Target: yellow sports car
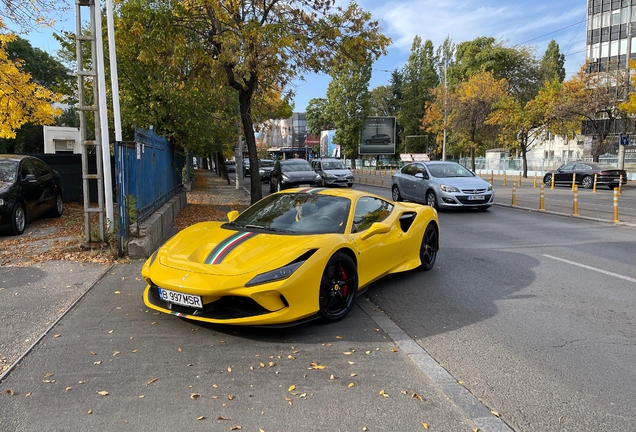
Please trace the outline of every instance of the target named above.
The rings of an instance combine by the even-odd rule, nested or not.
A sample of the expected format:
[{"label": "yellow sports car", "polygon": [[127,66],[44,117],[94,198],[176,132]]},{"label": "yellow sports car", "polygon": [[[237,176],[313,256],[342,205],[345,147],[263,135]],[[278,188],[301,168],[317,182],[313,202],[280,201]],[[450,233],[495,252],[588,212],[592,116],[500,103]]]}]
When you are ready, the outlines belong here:
[{"label": "yellow sports car", "polygon": [[373,194],[353,189],[295,188],[267,196],[240,214],[236,211],[228,213],[228,222],[204,222],[188,227],[173,237],[147,260],[142,269],[142,274],[148,285],[143,294],[145,304],[152,309],[185,318],[214,323],[257,326],[284,325],[319,318],[326,322],[335,322],[345,317],[352,307],[356,295],[374,281],[388,274],[417,269],[428,270],[433,267],[439,247],[439,224],[436,209],[415,203],[393,202]]}]

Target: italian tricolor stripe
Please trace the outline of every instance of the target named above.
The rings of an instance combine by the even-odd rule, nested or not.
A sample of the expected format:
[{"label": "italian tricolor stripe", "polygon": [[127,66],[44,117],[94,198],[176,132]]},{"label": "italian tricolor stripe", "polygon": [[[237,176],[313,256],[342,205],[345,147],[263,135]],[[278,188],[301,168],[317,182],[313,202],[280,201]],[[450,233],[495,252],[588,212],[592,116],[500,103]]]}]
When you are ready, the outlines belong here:
[{"label": "italian tricolor stripe", "polygon": [[205,261],[206,264],[220,264],[223,260],[232,250],[245,241],[257,234],[250,232],[240,232],[231,236],[224,241],[220,243],[217,247],[212,250],[208,256]]}]

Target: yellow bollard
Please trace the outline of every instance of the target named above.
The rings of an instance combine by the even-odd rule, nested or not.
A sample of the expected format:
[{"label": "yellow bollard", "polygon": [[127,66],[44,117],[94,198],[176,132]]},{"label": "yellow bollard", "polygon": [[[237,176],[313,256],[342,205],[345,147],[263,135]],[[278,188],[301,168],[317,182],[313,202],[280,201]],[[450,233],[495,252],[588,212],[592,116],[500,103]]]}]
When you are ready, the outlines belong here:
[{"label": "yellow bollard", "polygon": [[618,223],[620,222],[618,218],[618,189],[616,188],[614,189],[613,206],[613,221],[614,223]]},{"label": "yellow bollard", "polygon": [[520,170],[519,175],[518,185],[521,186],[521,184],[522,174]]},{"label": "yellow bollard", "polygon": [[622,195],[622,177],[623,179],[622,173],[619,178],[619,188],[618,186],[619,195]]},{"label": "yellow bollard", "polygon": [[554,172],[552,172],[551,177],[551,188],[553,191],[555,183]]},{"label": "yellow bollard", "polygon": [[573,211],[572,216],[579,216],[578,209],[578,185],[574,184],[573,195]]},{"label": "yellow bollard", "polygon": [[571,189],[573,192],[576,184],[576,173],[573,173],[572,183],[572,187]]},{"label": "yellow bollard", "polygon": [[479,173],[479,177],[481,178],[482,177],[481,170],[480,168]]},{"label": "yellow bollard", "polygon": [[368,185],[368,170],[365,170],[365,184]]},{"label": "yellow bollard", "polygon": [[512,196],[512,201],[511,206],[516,206],[516,181],[513,181]]},{"label": "yellow bollard", "polygon": [[545,184],[541,183],[540,188],[540,206],[539,211],[545,211],[545,202],[544,185]]},{"label": "yellow bollard", "polygon": [[537,173],[535,170],[534,177],[533,188],[536,188],[537,186]]},{"label": "yellow bollard", "polygon": [[382,171],[381,182],[381,186],[384,187],[384,181],[386,172],[386,168]]},{"label": "yellow bollard", "polygon": [[597,174],[594,174],[594,178],[593,189],[592,193],[596,193],[597,179]]},{"label": "yellow bollard", "polygon": [[506,186],[507,185],[506,172],[504,169],[503,176],[503,186]]},{"label": "yellow bollard", "polygon": [[494,171],[491,171],[491,175],[490,182],[492,186],[494,183]]},{"label": "yellow bollard", "polygon": [[376,184],[376,176],[377,170],[374,170],[373,173],[372,185],[375,186]]}]

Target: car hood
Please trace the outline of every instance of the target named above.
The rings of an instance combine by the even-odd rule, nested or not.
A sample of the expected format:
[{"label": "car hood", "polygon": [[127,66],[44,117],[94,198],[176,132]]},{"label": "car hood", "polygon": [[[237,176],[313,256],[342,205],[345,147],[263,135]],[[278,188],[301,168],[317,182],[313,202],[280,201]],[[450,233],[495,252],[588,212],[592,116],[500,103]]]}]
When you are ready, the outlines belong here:
[{"label": "car hood", "polygon": [[313,171],[297,171],[293,172],[284,172],[283,174],[291,179],[295,181],[310,180],[314,180],[316,177],[316,173]]},{"label": "car hood", "polygon": [[8,192],[13,184],[14,183],[8,182],[4,182],[0,180],[0,196]]},{"label": "car hood", "polygon": [[487,189],[489,184],[490,183],[478,177],[450,177],[446,178],[437,178],[436,182],[440,184],[445,184],[453,186],[463,190],[468,189]]},{"label": "car hood", "polygon": [[[223,222],[204,222],[192,226],[182,231],[174,237],[160,249],[158,256],[159,261],[162,265],[186,271],[216,275],[233,276],[255,272],[267,265],[273,268],[288,264],[285,260],[295,250],[299,250],[299,255],[305,251],[309,244],[316,236],[310,235],[297,236],[245,231],[238,231],[222,228]],[[275,260],[281,260],[280,264],[276,264]]]},{"label": "car hood", "polygon": [[352,175],[352,172],[348,169],[332,169],[328,170],[325,170],[325,173],[332,175],[334,175],[340,177],[348,175]]}]

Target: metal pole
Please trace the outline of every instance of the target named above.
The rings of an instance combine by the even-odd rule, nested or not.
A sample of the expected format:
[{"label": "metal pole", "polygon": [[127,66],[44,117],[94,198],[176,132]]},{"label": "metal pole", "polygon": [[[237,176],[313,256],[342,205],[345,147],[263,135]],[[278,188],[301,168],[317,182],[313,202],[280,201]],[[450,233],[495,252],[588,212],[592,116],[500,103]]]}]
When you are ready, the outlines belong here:
[{"label": "metal pole", "polygon": [[446,159],[446,135],[447,113],[447,72],[446,74],[447,66],[447,58],[445,58],[444,73],[444,122],[443,137],[442,160],[445,161]]}]

